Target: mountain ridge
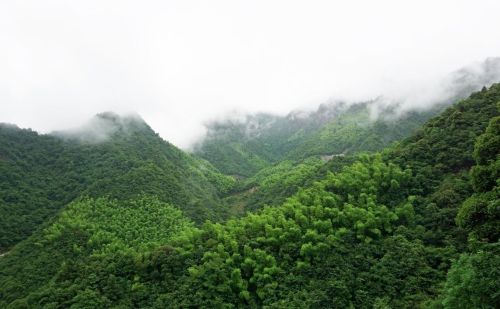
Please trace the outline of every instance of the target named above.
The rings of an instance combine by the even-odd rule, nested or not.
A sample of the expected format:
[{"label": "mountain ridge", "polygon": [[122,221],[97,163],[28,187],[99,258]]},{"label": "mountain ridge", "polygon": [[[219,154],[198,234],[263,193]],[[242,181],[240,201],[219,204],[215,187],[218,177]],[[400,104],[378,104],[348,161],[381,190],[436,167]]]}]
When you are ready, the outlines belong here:
[{"label": "mountain ridge", "polygon": [[[164,201],[169,202],[181,208],[196,221],[203,221],[206,217],[215,220],[224,217],[224,211],[219,200],[222,193],[234,180],[221,174],[207,162],[189,155],[162,139],[143,121],[139,121],[135,118],[119,118],[111,114],[102,114],[89,123],[107,129],[109,134],[95,134],[97,128],[88,126],[68,133],[44,134],[40,135],[34,131],[4,125],[0,126],[0,169],[2,173],[0,180],[1,211],[3,215],[1,220],[0,247],[10,246],[21,235],[29,235],[37,225],[56,213],[60,208],[82,194],[96,197],[106,195],[114,197],[129,197],[141,193],[154,193]],[[196,206],[203,199],[208,207],[202,211]],[[33,227],[29,228],[27,222],[32,222]]]},{"label": "mountain ridge", "polygon": [[[264,192],[252,209],[228,220],[226,199],[235,185],[234,179],[220,173],[208,162],[186,153],[159,138],[152,129],[115,131],[109,139],[99,143],[41,135],[29,130],[0,127],[0,157],[16,163],[0,161],[0,200],[3,221],[18,207],[30,205],[30,196],[43,210],[45,194],[58,202],[39,224],[35,224],[0,261],[0,306],[8,308],[53,307],[93,308],[98,307],[195,307],[308,308],[335,307],[418,308],[495,307],[499,300],[494,291],[498,291],[498,195],[500,84],[495,84],[459,101],[433,117],[408,137],[379,152],[369,152],[335,157],[325,162],[317,158],[295,161],[282,161],[240,182],[250,194]],[[354,112],[352,118],[335,124],[338,130],[360,119]],[[265,205],[267,197],[272,197],[273,204]],[[367,117],[368,110],[362,107],[363,116]],[[18,221],[25,228],[27,221]]]},{"label": "mountain ridge", "polygon": [[353,154],[364,151],[378,151],[394,142],[410,135],[426,121],[460,99],[464,99],[472,92],[500,81],[500,57],[491,57],[482,62],[475,63],[449,74],[440,84],[436,93],[427,89],[430,94],[421,93],[425,101],[405,105],[403,99],[397,100],[381,95],[374,99],[358,102],[332,101],[321,104],[313,111],[296,110],[282,116],[265,113],[246,114],[235,119],[215,120],[206,124],[207,134],[191,148],[193,153],[209,161],[223,173],[243,178],[247,178],[254,175],[260,170],[270,167],[282,160],[300,161],[310,156],[317,156],[343,154]]},{"label": "mountain ridge", "polygon": [[[307,179],[317,179],[301,187],[283,202],[222,223],[207,222],[195,228],[177,212],[157,199],[144,196],[130,200],[82,198],[63,209],[52,223],[15,247],[9,254],[0,259],[0,294],[0,305],[10,308],[23,307],[199,307],[207,308],[230,307],[295,307],[302,308],[341,307],[454,308],[463,303],[470,307],[494,308],[499,299],[491,292],[499,288],[493,268],[498,265],[496,217],[499,209],[491,202],[498,184],[491,181],[498,157],[495,141],[498,131],[500,88],[499,84],[471,95],[429,120],[417,133],[380,153],[357,155],[337,166],[335,160],[326,161],[327,172],[307,174]],[[136,216],[143,208],[160,213],[165,222],[179,222],[179,230],[170,230],[168,225],[154,224],[156,215]],[[136,239],[144,239],[145,248],[137,251]]]}]

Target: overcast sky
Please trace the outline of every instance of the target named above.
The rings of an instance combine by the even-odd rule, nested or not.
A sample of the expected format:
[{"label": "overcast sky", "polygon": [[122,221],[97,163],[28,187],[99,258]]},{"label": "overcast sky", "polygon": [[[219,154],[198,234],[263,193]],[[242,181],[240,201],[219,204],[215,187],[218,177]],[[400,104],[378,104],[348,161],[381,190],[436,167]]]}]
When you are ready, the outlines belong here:
[{"label": "overcast sky", "polygon": [[422,92],[451,72],[465,65],[500,55],[500,0],[371,1],[274,1],[238,0],[174,1],[66,1],[43,1],[1,0],[0,5],[0,122],[8,122],[45,132],[77,126],[96,113],[104,111],[137,112],[164,138],[183,148],[203,132],[203,121],[234,111],[285,113],[295,108],[315,106],[331,98],[360,100],[382,95],[398,97]]}]

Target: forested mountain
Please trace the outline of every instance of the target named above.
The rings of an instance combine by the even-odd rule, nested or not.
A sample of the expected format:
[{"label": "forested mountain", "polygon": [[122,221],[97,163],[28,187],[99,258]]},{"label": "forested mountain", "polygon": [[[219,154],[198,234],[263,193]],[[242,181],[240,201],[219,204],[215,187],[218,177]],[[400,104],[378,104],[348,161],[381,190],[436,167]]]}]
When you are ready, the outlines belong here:
[{"label": "forested mountain", "polygon": [[398,106],[390,106],[379,112],[384,115],[376,119],[372,119],[372,110],[378,107],[378,100],[350,105],[340,102],[322,104],[315,112],[293,112],[284,117],[267,114],[247,115],[245,121],[229,120],[221,122],[215,122],[209,125],[206,138],[194,147],[194,153],[209,161],[222,172],[242,178],[252,176],[260,170],[285,159],[295,161],[301,160],[311,156],[328,157],[339,155],[351,154],[363,151],[372,151],[379,150],[393,142],[408,136],[434,114],[444,107],[439,105],[434,109],[420,112],[414,111],[398,115]]},{"label": "forested mountain", "polygon": [[[434,114],[443,109],[445,105],[439,105],[430,110],[409,112],[399,116],[395,105],[380,111],[380,117],[375,120],[371,119],[371,110],[377,102],[368,102],[348,106],[342,103],[322,106],[313,113],[301,116],[292,114],[280,119],[275,117],[271,122],[256,127],[255,132],[243,133],[244,129],[250,123],[234,124],[225,129],[230,133],[221,135],[220,126],[215,136],[207,138],[196,153],[210,161],[221,170],[238,176],[239,181],[226,201],[234,214],[258,209],[265,205],[278,205],[308,182],[312,182],[314,175],[320,171],[326,161],[333,161],[329,164],[336,165],[345,161],[352,162],[350,157],[358,153],[381,150],[393,142],[408,136]],[[252,149],[268,150],[267,155],[258,154]],[[236,169],[244,169],[248,174],[238,172]],[[234,147],[239,149],[237,154],[234,153]],[[257,161],[261,163],[253,165]]]},{"label": "forested mountain", "polygon": [[79,196],[99,197],[106,196],[123,200],[142,194],[156,195],[161,201],[170,203],[180,209],[193,220],[199,222],[209,219],[216,221],[225,218],[225,211],[221,204],[220,197],[234,182],[232,178],[221,174],[207,162],[187,154],[162,139],[141,119],[135,116],[123,117],[110,113],[105,113],[96,116],[85,126],[76,130],[55,133],[48,135],[41,135],[31,130],[21,129],[11,125],[0,125],[0,253],[31,234],[38,226],[57,213],[60,208]]},{"label": "forested mountain", "polygon": [[[19,182],[3,183],[2,205],[6,205],[4,195],[8,190],[28,201],[48,189],[61,190],[61,184],[79,183],[78,198],[64,192],[65,201],[52,205],[39,229],[0,258],[0,308],[130,308],[261,308],[498,308],[500,303],[499,206],[500,84],[496,84],[460,101],[429,120],[409,137],[377,153],[333,157],[326,161],[293,154],[292,149],[300,149],[297,145],[278,155],[273,152],[274,143],[265,148],[249,143],[260,152],[243,151],[242,161],[248,153],[257,154],[256,165],[240,165],[235,161],[225,166],[251,168],[253,172],[225,171],[232,174],[250,177],[237,185],[248,194],[225,195],[225,199],[241,199],[253,211],[239,218],[196,225],[188,218],[224,217],[225,204],[219,200],[232,186],[231,178],[220,174],[206,162],[186,154],[158,138],[145,123],[108,114],[99,116],[98,121],[117,129],[97,143],[95,133],[73,132],[48,136],[3,126],[1,139],[9,141],[9,153],[2,148],[1,161],[20,162],[2,167]],[[361,111],[342,112],[346,120],[326,120],[327,126],[354,132],[349,141],[353,146],[364,137],[363,133],[350,127],[366,108],[361,105]],[[36,188],[26,197],[17,185],[22,180]],[[44,175],[64,175],[59,184],[43,179]],[[19,143],[8,134],[28,135],[26,142]],[[36,172],[31,179],[30,164],[45,162]],[[260,185],[258,201],[246,201],[257,197],[251,193],[256,184]],[[85,180],[78,181],[64,174],[68,169]],[[42,153],[31,158],[19,149]],[[293,136],[284,124],[280,136]],[[29,214],[33,209],[12,202],[25,212]],[[223,129],[228,135],[249,133]],[[259,143],[273,138],[258,134]],[[65,158],[74,165],[57,163]],[[318,131],[306,138],[320,137]],[[276,165],[266,168],[273,160],[279,161]],[[126,125],[130,120],[134,123],[131,129]],[[273,206],[261,207],[269,201]]]},{"label": "forested mountain", "polygon": [[254,175],[258,172],[283,160],[299,162],[311,156],[329,158],[333,156],[354,154],[365,151],[378,151],[394,142],[409,136],[425,122],[451,104],[468,96],[471,92],[479,90],[486,85],[490,85],[500,79],[500,58],[489,58],[476,66],[465,67],[448,75],[437,90],[439,94],[429,102],[422,102],[433,107],[428,109],[402,108],[402,102],[391,100],[382,96],[368,102],[349,103],[337,101],[322,104],[315,110],[310,112],[297,110],[285,116],[279,116],[262,113],[245,115],[242,120],[237,118],[215,121],[208,124],[206,137],[193,147],[194,153],[206,159],[222,172],[240,178],[246,178]]}]

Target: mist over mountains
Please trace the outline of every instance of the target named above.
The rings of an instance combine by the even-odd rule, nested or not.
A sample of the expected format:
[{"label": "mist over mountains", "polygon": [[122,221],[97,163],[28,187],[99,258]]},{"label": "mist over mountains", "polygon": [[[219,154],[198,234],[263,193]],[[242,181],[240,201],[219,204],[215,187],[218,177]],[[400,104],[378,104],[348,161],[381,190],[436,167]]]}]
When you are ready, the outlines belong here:
[{"label": "mist over mountains", "polygon": [[500,82],[500,57],[490,57],[481,62],[473,63],[451,73],[438,83],[421,88],[417,85],[413,88],[407,85],[402,93],[389,95],[382,93],[375,98],[364,101],[359,101],[331,99],[315,108],[298,109],[291,111],[283,116],[267,113],[248,114],[237,112],[233,115],[222,116],[206,123],[206,138],[212,138],[216,134],[217,128],[229,124],[245,124],[245,133],[250,135],[259,133],[259,128],[264,130],[278,119],[288,119],[293,121],[299,118],[305,119],[311,117],[312,121],[320,125],[330,120],[352,105],[366,105],[370,112],[370,120],[376,120],[380,117],[384,119],[394,119],[412,111],[422,111],[433,108],[441,108],[466,97],[472,92],[479,90],[483,87],[487,87],[496,82]]},{"label": "mist over mountains", "polygon": [[98,143],[103,142],[110,138],[116,134],[121,134],[130,135],[132,132],[150,129],[144,120],[137,114],[131,114],[119,115],[113,112],[105,112],[96,115],[82,126],[75,128],[62,131],[54,131],[49,134],[70,140],[76,140],[87,143]]},{"label": "mist over mountains", "polygon": [[266,0],[122,1],[7,0],[0,3],[0,309],[13,309],[178,308],[203,309],[327,309],[500,309],[500,39],[500,0],[341,1]]},{"label": "mist over mountains", "polygon": [[189,154],[167,142],[137,116],[121,116],[108,112],[96,115],[86,127],[46,135],[12,125],[0,125],[0,307],[13,308],[95,307],[152,308],[287,307],[310,308],[354,307],[435,308],[479,307],[496,308],[499,261],[498,240],[500,117],[500,84],[494,84],[450,105],[445,103],[423,111],[396,112],[397,106],[383,109],[383,117],[371,118],[370,103],[322,105],[318,110],[307,114],[293,113],[284,117],[261,114],[249,116],[248,121],[219,124],[194,154]]},{"label": "mist over mountains", "polygon": [[[368,123],[379,120],[395,121],[401,117],[405,118],[409,112],[425,112],[430,109],[438,110],[460,99],[464,98],[472,92],[500,81],[500,57],[491,57],[483,61],[471,64],[451,73],[438,84],[430,85],[426,88],[416,89],[406,85],[404,92],[393,97],[382,94],[375,98],[360,102],[336,99],[331,99],[315,108],[311,107],[293,110],[283,115],[262,112],[253,114],[249,114],[239,111],[228,114],[221,114],[214,120],[205,120],[205,133],[193,141],[190,137],[187,144],[183,142],[182,146],[189,150],[197,149],[203,140],[217,137],[217,135],[224,134],[222,128],[231,125],[237,125],[246,137],[258,136],[263,134],[277,122],[289,121],[291,126],[303,126],[306,132],[310,126],[320,127],[341,114],[354,105],[363,106],[368,109],[369,113]],[[104,141],[111,135],[119,131],[125,132],[133,128],[139,129],[143,125],[148,125],[137,112],[119,113],[111,111],[98,114],[79,126],[50,132],[50,134],[69,139],[73,139],[91,143]]]},{"label": "mist over mountains", "polygon": [[334,100],[321,104],[314,110],[295,110],[283,116],[266,113],[244,114],[212,121],[206,124],[207,134],[191,147],[194,153],[208,160],[224,173],[242,177],[251,176],[262,168],[276,163],[281,160],[302,160],[310,156],[325,157],[354,154],[359,152],[380,150],[394,142],[410,135],[429,119],[453,103],[464,98],[472,91],[478,90],[500,80],[500,58],[490,58],[483,62],[471,65],[452,73],[440,83],[418,94],[416,88],[411,96],[397,100],[384,96],[380,96],[372,100],[360,102],[354,102]]}]

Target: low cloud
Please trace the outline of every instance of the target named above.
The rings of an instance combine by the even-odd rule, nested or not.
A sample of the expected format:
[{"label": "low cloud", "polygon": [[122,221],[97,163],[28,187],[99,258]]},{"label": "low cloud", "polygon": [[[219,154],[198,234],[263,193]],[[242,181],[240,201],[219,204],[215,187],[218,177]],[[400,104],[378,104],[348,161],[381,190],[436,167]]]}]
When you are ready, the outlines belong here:
[{"label": "low cloud", "polygon": [[107,112],[98,114],[82,125],[75,128],[59,131],[50,132],[52,135],[60,137],[64,139],[75,140],[81,142],[94,144],[97,143],[101,143],[106,141],[115,134],[129,134],[135,130],[143,128],[147,126],[143,120],[139,115],[134,113],[121,115],[111,112]]},{"label": "low cloud", "polygon": [[447,0],[438,2],[426,0],[410,3],[392,0],[371,1],[240,1],[236,0],[192,1],[97,1],[27,0],[29,1],[0,1],[0,122],[8,122],[46,132],[82,125],[95,114],[108,110],[119,113],[137,112],[165,139],[181,147],[187,147],[205,133],[204,123],[235,109],[242,114],[262,112],[285,115],[292,110],[313,110],[321,103],[331,99],[352,102],[368,101],[380,97],[405,103],[406,107],[423,108],[444,94],[438,86],[448,73],[469,63],[500,55],[500,40],[493,40],[498,36],[500,3],[494,0],[481,2]]},{"label": "low cloud", "polygon": [[[500,57],[488,58],[484,61],[472,63],[447,75],[440,80],[426,83],[422,82],[417,85],[402,85],[397,89],[387,89],[388,93],[372,98],[366,98],[355,100],[344,98],[331,98],[318,105],[311,105],[293,110],[286,115],[287,120],[296,121],[304,120],[314,114],[314,119],[322,119],[326,121],[335,117],[351,106],[358,104],[366,105],[370,113],[369,120],[375,121],[381,118],[388,121],[396,119],[412,111],[424,111],[433,107],[449,105],[458,100],[465,98],[473,92],[492,85],[493,83],[500,82]],[[197,142],[213,135],[213,131],[221,135],[221,127],[227,127],[229,131],[237,125],[249,136],[272,125],[276,120],[284,115],[268,113],[265,118],[258,114],[233,111],[233,112],[219,115],[205,123],[207,134],[199,138]]]}]

